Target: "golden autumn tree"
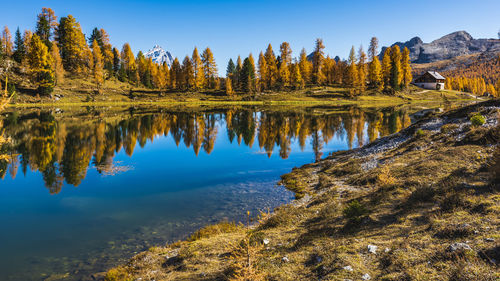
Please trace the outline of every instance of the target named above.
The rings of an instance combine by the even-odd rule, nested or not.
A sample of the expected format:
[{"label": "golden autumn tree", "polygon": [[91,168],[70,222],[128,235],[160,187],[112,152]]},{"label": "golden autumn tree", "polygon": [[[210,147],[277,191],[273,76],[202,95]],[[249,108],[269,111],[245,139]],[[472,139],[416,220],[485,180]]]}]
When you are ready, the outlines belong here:
[{"label": "golden autumn tree", "polygon": [[54,86],[54,74],[52,70],[52,64],[51,57],[49,54],[47,46],[43,43],[39,36],[35,34],[32,37],[30,41],[29,52],[27,55],[30,71],[32,78],[33,82],[38,86],[39,93],[44,95],[51,94],[53,90]]},{"label": "golden autumn tree", "polygon": [[13,48],[12,37],[9,28],[6,26],[4,26],[4,28],[2,32],[1,41],[1,49],[3,53],[4,54],[10,57],[13,53]]},{"label": "golden autumn tree", "polygon": [[410,52],[409,50],[406,46],[403,50],[401,62],[402,78],[402,84],[404,88],[408,88],[408,87],[411,82],[413,78],[412,75],[411,63],[410,56]]},{"label": "golden autumn tree", "polygon": [[231,96],[235,93],[234,92],[232,88],[232,82],[230,77],[226,77],[225,82],[225,88],[226,94],[227,96]]},{"label": "golden autumn tree", "polygon": [[61,17],[57,30],[56,37],[61,54],[64,67],[66,70],[74,73],[83,72],[87,70],[92,59],[90,51],[80,25],[72,15],[68,15],[67,17]]},{"label": "golden autumn tree", "polygon": [[267,85],[268,69],[266,59],[264,56],[263,52],[261,51],[259,55],[258,64],[259,83],[259,87],[262,91],[263,90],[267,89]]},{"label": "golden autumn tree", "polygon": [[348,61],[347,83],[347,85],[350,89],[350,94],[353,95],[356,91],[357,93],[356,88],[359,82],[358,76],[358,72],[356,62],[356,58],[354,46],[352,46],[349,56]]},{"label": "golden autumn tree", "polygon": [[301,74],[300,68],[298,64],[292,64],[291,69],[291,82],[292,86],[296,89],[300,89],[304,88],[305,83],[303,78]]},{"label": "golden autumn tree", "polygon": [[403,76],[402,77],[401,58],[401,54],[400,49],[398,45],[396,45],[391,48],[391,67],[390,84],[393,90],[399,90],[400,88]]},{"label": "golden autumn tree", "polygon": [[183,66],[182,64],[184,82],[183,82],[185,90],[190,90],[194,88],[195,84],[195,80],[194,69],[192,62],[192,60],[188,57],[190,56],[186,56],[183,61]]},{"label": "golden autumn tree", "polygon": [[205,77],[203,67],[203,63],[201,58],[198,52],[197,47],[195,47],[192,54],[192,59],[191,57],[194,73],[194,87],[197,91],[198,90],[202,89],[205,83]]},{"label": "golden autumn tree", "polygon": [[290,67],[292,58],[291,57],[292,51],[288,42],[283,42],[280,46],[280,59],[279,72],[278,70],[279,76],[280,85],[283,89],[283,87],[288,87],[290,84]]},{"label": "golden autumn tree", "polygon": [[299,68],[300,72],[305,84],[310,83],[311,80],[312,64],[307,58],[307,54],[305,49],[303,48],[301,51],[299,61]]},{"label": "golden autumn tree", "polygon": [[210,48],[207,47],[203,52],[202,57],[203,69],[205,77],[205,83],[206,87],[210,89],[214,89],[216,86],[216,80],[218,76],[217,73],[218,72],[216,63],[212,52]]},{"label": "golden autumn tree", "polygon": [[137,67],[135,57],[133,53],[129,44],[130,43],[125,43],[122,48],[121,55],[121,68],[124,70],[126,78],[132,82],[137,82],[136,74],[137,72]]},{"label": "golden autumn tree", "polygon": [[276,86],[276,82],[278,78],[278,71],[276,59],[273,49],[271,44],[269,44],[264,55],[267,67],[267,74],[265,79],[266,83],[266,88],[268,89],[272,89]]},{"label": "golden autumn tree", "polygon": [[366,54],[364,51],[362,46],[360,46],[358,53],[358,78],[359,90],[360,92],[364,92],[366,88],[366,79],[367,75],[366,64]]},{"label": "golden autumn tree", "polygon": [[324,76],[325,76],[325,80],[326,84],[331,84],[334,82],[334,78],[335,74],[336,63],[334,59],[327,56],[324,61],[324,63],[322,71]]},{"label": "golden autumn tree", "polygon": [[325,77],[323,72],[322,69],[324,61],[324,49],[325,47],[323,43],[323,39],[317,38],[315,44],[315,49],[313,53],[312,72],[312,82],[319,85],[323,84],[325,80]]},{"label": "golden autumn tree", "polygon": [[63,82],[64,80],[64,69],[62,64],[62,60],[60,56],[60,52],[58,47],[57,44],[52,43],[54,44],[51,44],[50,54],[52,59],[52,71],[54,72],[55,78],[55,85],[57,85]]},{"label": "golden autumn tree", "polygon": [[100,94],[101,92],[101,88],[104,82],[104,74],[103,59],[100,47],[96,40],[94,40],[92,45],[93,45],[92,51],[93,57],[93,74],[94,80],[96,87],[96,92]]},{"label": "golden autumn tree", "polygon": [[382,72],[383,84],[385,89],[389,89],[391,80],[391,49],[389,46],[384,52],[382,62],[382,69],[381,67]]}]

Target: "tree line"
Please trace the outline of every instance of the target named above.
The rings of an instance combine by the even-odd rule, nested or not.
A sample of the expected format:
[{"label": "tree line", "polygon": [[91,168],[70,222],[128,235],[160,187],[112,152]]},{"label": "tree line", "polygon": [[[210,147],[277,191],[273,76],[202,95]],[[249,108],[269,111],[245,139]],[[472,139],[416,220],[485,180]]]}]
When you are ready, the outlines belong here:
[{"label": "tree line", "polygon": [[288,91],[300,89],[310,86],[340,85],[349,89],[350,96],[357,95],[369,88],[379,91],[394,92],[408,87],[412,79],[412,73],[408,48],[401,51],[398,46],[386,49],[380,62],[378,55],[378,41],[375,36],[371,40],[367,55],[361,46],[356,52],[353,45],[347,60],[342,60],[338,57],[332,58],[324,53],[325,47],[321,38],[316,40],[314,50],[309,56],[303,48],[298,58],[293,58],[290,43],[284,42],[280,45],[278,57],[274,52],[271,43],[258,57],[257,66],[251,53],[243,61],[239,55],[235,63],[231,58],[227,66],[225,78],[218,76],[218,69],[211,49],[206,47],[200,55],[196,46],[193,51],[191,57],[187,56],[181,61],[176,57],[171,65],[155,63],[141,52],[134,54],[129,43],[125,43],[120,50],[110,44],[109,35],[104,29],[95,27],[87,39],[83,32],[80,25],[73,16],[69,15],[58,19],[51,8],[43,8],[41,13],[37,15],[36,28],[34,33],[27,29],[22,35],[18,27],[13,41],[8,27],[4,27],[1,38],[0,55],[1,59],[10,58],[18,62],[28,73],[41,94],[50,94],[55,86],[63,82],[66,75],[82,75],[92,79],[97,92],[100,92],[105,80],[115,78],[120,81],[164,92],[168,90],[185,91],[222,90],[229,94],[274,91]]}]

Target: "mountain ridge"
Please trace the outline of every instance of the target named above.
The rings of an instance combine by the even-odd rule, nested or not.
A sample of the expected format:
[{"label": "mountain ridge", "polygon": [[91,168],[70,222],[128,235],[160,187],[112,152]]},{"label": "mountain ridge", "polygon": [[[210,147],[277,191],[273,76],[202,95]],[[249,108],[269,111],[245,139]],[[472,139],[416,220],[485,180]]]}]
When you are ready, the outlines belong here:
[{"label": "mountain ridge", "polygon": [[174,60],[171,54],[171,53],[165,50],[160,46],[158,45],[154,45],[152,49],[149,50],[143,55],[147,58],[152,58],[152,61],[156,63],[161,64],[166,63],[170,68]]}]

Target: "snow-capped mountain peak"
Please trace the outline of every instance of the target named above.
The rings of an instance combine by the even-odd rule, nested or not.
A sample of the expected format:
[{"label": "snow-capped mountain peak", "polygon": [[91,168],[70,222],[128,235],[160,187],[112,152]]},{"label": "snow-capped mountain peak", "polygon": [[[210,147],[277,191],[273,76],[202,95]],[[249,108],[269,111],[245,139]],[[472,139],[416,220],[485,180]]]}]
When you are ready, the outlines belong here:
[{"label": "snow-capped mountain peak", "polygon": [[170,68],[173,62],[173,58],[170,52],[164,50],[161,46],[157,45],[155,45],[155,46],[143,55],[147,58],[152,58],[152,61],[159,64],[163,64],[165,62]]}]

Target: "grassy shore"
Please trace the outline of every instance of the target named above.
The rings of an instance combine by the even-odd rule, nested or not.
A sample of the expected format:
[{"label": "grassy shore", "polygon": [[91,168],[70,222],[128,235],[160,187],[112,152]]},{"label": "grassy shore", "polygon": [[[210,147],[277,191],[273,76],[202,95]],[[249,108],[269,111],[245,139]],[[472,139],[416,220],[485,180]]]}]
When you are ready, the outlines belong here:
[{"label": "grassy shore", "polygon": [[[500,101],[496,100],[457,109],[440,115],[434,114],[393,135],[378,140],[362,148],[335,153],[324,160],[295,169],[282,177],[282,183],[297,194],[298,201],[277,208],[273,213],[262,213],[255,224],[249,226],[224,222],[201,229],[185,241],[152,248],[135,256],[126,264],[93,277],[108,280],[358,280],[498,280],[500,254],[500,185]],[[485,118],[485,123],[470,121],[478,113]]]}]

